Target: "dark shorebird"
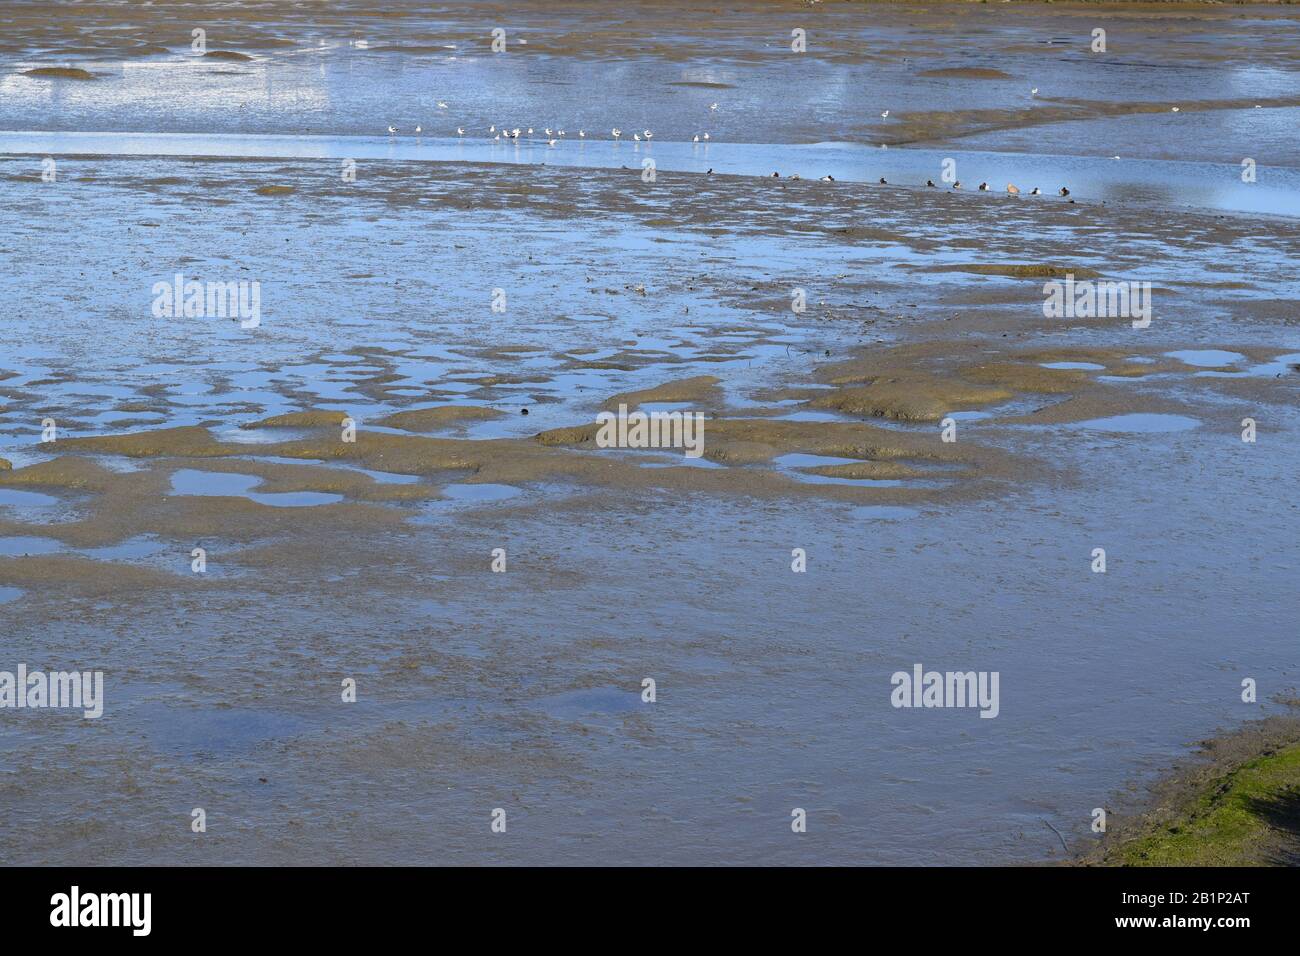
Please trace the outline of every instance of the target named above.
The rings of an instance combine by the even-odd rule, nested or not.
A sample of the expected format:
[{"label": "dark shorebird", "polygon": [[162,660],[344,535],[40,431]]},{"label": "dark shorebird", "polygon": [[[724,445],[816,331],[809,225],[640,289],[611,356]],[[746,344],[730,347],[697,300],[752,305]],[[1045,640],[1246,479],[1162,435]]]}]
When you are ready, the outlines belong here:
[{"label": "dark shorebird", "polygon": [[1066,197],[1070,195],[1070,191],[1065,187],[1061,187],[1059,195],[1063,197]]},{"label": "dark shorebird", "polygon": [[978,188],[981,191],[988,191],[989,188],[987,182],[981,182]]},{"label": "dark shorebird", "polygon": [[879,180],[879,184],[883,185],[887,185],[887,180],[883,177],[882,176]]},{"label": "dark shorebird", "polygon": [[935,187],[935,183],[931,180],[927,180],[926,185],[928,187]]}]

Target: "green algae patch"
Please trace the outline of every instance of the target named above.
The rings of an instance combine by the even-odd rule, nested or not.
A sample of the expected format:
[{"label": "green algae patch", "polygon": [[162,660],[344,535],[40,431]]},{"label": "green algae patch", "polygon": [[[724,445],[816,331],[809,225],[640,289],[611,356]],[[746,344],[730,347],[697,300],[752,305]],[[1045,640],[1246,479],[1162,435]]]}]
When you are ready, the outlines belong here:
[{"label": "green algae patch", "polygon": [[294,194],[296,191],[295,187],[283,185],[269,185],[260,187],[253,191],[258,195],[265,196],[285,196]]},{"label": "green algae patch", "polygon": [[56,78],[86,81],[95,79],[95,75],[81,68],[61,67],[39,67],[24,71],[20,75],[36,78]]},{"label": "green algae patch", "polygon": [[1261,757],[1215,781],[1175,823],[1164,826],[1160,832],[1125,847],[1120,857],[1123,864],[1145,866],[1233,866],[1258,865],[1267,862],[1267,849],[1274,841],[1274,828],[1289,820],[1292,827],[1300,818],[1300,743],[1280,752]]},{"label": "green algae patch", "polygon": [[465,422],[493,420],[505,416],[500,410],[483,406],[456,406],[452,405],[398,412],[377,421],[372,424],[413,432],[429,432],[447,428]]},{"label": "green algae patch", "polygon": [[0,458],[0,471],[8,471],[12,469],[12,463],[6,459]]},{"label": "green algae patch", "polygon": [[1121,820],[1120,825],[1093,854],[1079,862],[1092,865],[1216,867],[1293,865],[1300,856],[1300,719],[1277,717],[1250,725],[1235,733],[1203,743],[1203,756],[1209,760],[1181,770],[1158,786],[1154,807],[1133,820]]},{"label": "green algae patch", "polygon": [[249,55],[235,51],[219,50],[212,50],[205,53],[204,58],[209,59],[227,61],[238,61],[243,62],[250,61],[254,58]]}]

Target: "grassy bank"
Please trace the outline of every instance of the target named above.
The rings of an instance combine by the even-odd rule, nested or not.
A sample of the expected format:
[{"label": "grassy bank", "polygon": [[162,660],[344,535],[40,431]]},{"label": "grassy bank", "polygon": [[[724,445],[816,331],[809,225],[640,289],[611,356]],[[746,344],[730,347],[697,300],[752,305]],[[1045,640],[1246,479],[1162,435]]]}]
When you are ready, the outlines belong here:
[{"label": "grassy bank", "polygon": [[1097,851],[1081,861],[1085,865],[1128,866],[1257,866],[1300,865],[1300,718],[1272,718],[1203,745],[1203,759],[1179,771],[1157,788],[1152,808],[1128,821],[1119,820]]}]

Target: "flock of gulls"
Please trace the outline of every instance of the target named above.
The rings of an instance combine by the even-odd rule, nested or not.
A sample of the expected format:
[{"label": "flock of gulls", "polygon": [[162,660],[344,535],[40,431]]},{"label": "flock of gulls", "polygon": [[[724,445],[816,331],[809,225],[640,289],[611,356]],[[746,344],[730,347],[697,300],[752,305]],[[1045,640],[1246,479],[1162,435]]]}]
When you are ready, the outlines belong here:
[{"label": "flock of gulls", "polygon": [[[542,128],[543,135],[539,140],[535,133],[534,127],[514,127],[492,124],[488,129],[487,134],[493,141],[510,140],[518,141],[522,137],[526,137],[526,141],[544,141],[552,148],[568,135],[565,129]],[[647,128],[639,132],[633,132],[631,139],[636,142],[650,142],[655,134]],[[614,126],[610,131],[611,140],[620,141],[623,136],[623,129]],[[706,142],[710,140],[710,133],[704,132],[693,137],[693,143]],[[390,137],[401,133],[400,128],[390,124],[386,129]],[[459,137],[463,137],[467,134],[464,126],[458,126],[455,133]],[[412,131],[414,135],[419,136],[423,133],[422,126],[416,125]],[[586,129],[580,129],[577,136],[584,141],[588,135]],[[444,110],[449,108],[445,101],[437,101],[437,108]],[[710,105],[710,111],[716,111],[719,105],[715,102]]]},{"label": "flock of gulls", "polygon": [[[541,137],[536,136],[534,127],[510,127],[493,124],[488,127],[487,134],[495,143],[503,140],[517,142],[522,137],[528,142],[544,142],[550,147],[554,147],[567,136],[566,129],[543,127]],[[653,131],[645,129],[639,132],[633,132],[631,139],[635,142],[652,142],[654,135]],[[624,132],[620,127],[613,127],[610,131],[610,139],[617,142],[622,140]],[[693,135],[692,143],[710,142],[710,133],[705,133]],[[1009,182],[1006,186],[1006,194],[1021,195],[1021,189]],[[400,131],[398,127],[390,124],[386,129],[390,137],[398,135]],[[580,140],[585,140],[589,137],[586,129],[579,129],[577,135]],[[1070,189],[1061,186],[1058,196],[1070,197]],[[457,126],[456,135],[463,138],[467,133],[464,126]],[[416,125],[412,131],[417,137],[423,134],[422,125]],[[988,182],[980,182],[978,191],[990,191]],[[821,182],[836,182],[832,175],[821,176]],[[963,187],[960,181],[954,181],[951,185],[952,190],[959,190]],[[1029,191],[1030,196],[1041,195],[1041,191],[1037,186]],[[437,108],[444,110],[448,108],[446,101],[437,101]],[[886,109],[880,114],[883,120],[889,118],[890,110]],[[926,187],[938,188],[933,180],[926,180]],[[798,180],[802,178],[797,174],[791,174],[787,179]],[[715,102],[710,105],[710,111],[716,111],[719,105]],[[879,185],[890,185],[882,176],[879,180]],[[779,172],[772,172],[772,178],[780,178]],[[1037,95],[1039,89],[1033,88],[1030,95]],[[714,173],[711,167],[706,174]]]}]

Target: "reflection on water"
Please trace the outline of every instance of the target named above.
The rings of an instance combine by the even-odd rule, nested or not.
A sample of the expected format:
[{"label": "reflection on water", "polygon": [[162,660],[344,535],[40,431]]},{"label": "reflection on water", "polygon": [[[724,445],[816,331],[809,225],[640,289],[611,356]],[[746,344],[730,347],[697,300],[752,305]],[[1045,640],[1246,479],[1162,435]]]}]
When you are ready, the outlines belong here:
[{"label": "reflection on water", "polygon": [[[712,142],[707,144],[655,140],[653,144],[567,139],[553,147],[536,140],[506,144],[480,139],[354,136],[0,131],[0,153],[42,155],[186,156],[378,160],[524,164],[634,170],[637,177],[645,159],[652,158],[659,173],[686,172],[770,177],[773,171],[810,180],[830,176],[842,182],[876,183],[882,177],[895,186],[921,187],[929,179],[939,180],[944,159],[955,159],[966,188],[987,180],[991,189],[982,201],[1017,202],[1062,202],[1058,190],[1067,185],[1073,199],[1114,203],[1143,203],[1300,217],[1300,169],[1259,167],[1257,182],[1242,183],[1240,167],[1207,163],[1106,159],[1098,157],[906,148],[883,150],[845,143],[827,142],[805,145]],[[1007,183],[1017,183],[1022,195],[1013,198],[1004,194]],[[1045,195],[1028,195],[1037,186]]]}]

